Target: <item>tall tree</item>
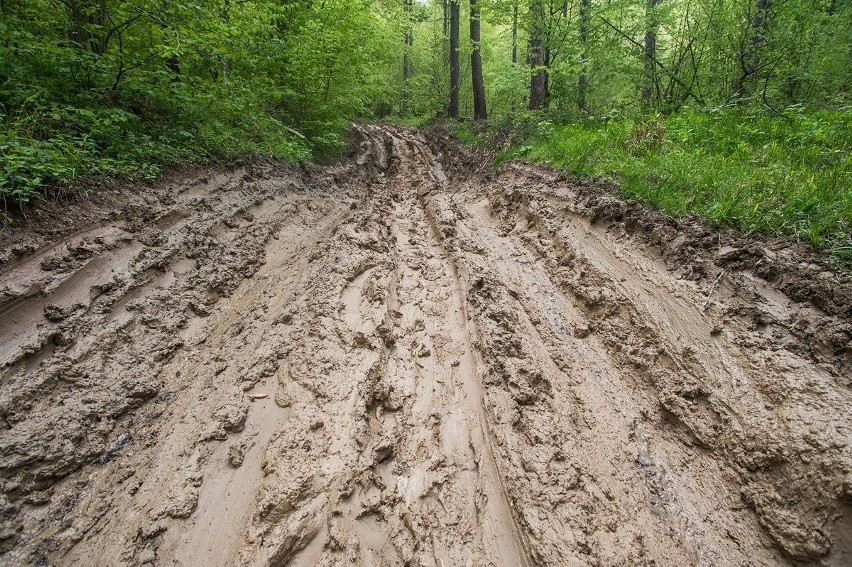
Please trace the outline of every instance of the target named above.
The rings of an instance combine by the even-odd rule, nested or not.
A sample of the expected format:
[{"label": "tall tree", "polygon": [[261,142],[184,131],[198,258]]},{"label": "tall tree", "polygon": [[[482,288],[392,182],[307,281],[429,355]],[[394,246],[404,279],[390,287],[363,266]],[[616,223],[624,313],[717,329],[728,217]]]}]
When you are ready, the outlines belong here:
[{"label": "tall tree", "polygon": [[410,114],[410,100],[411,96],[410,89],[410,81],[412,74],[411,54],[413,43],[413,23],[412,16],[413,0],[403,0],[405,16],[403,64],[403,82],[402,105],[402,113],[404,116]]},{"label": "tall tree", "polygon": [[481,35],[480,9],[477,0],[470,0],[470,37],[472,46],[471,57],[471,64],[474,110],[474,120],[487,119],[486,103],[480,45]]},{"label": "tall tree", "polygon": [[581,113],[585,113],[588,109],[587,100],[587,86],[588,82],[587,75],[588,69],[587,65],[589,56],[588,57],[589,29],[591,16],[590,14],[591,0],[581,0],[579,16],[579,38],[581,49],[581,54],[580,58],[581,68],[578,80],[578,96],[577,100],[578,108]]},{"label": "tall tree", "polygon": [[442,36],[441,40],[443,63],[445,72],[449,64],[449,0],[442,0]]},{"label": "tall tree", "polygon": [[107,45],[107,36],[102,32],[106,22],[107,16],[106,0],[67,0],[65,3],[70,13],[70,26],[69,35],[71,40],[81,49],[87,49],[98,56],[105,53]]},{"label": "tall tree", "polygon": [[532,0],[530,7],[530,16],[531,30],[528,44],[530,72],[531,72],[529,106],[530,110],[539,110],[544,108],[546,104],[546,85],[545,36],[545,29],[544,12],[542,0]]},{"label": "tall tree", "polygon": [[657,36],[659,25],[657,14],[657,7],[660,0],[646,0],[645,13],[646,27],[644,41],[645,58],[644,59],[644,83],[642,91],[642,103],[646,108],[650,106],[653,100],[657,99],[659,94],[657,66],[656,62],[657,54]]},{"label": "tall tree", "polygon": [[741,99],[749,96],[750,92],[749,83],[759,78],[761,67],[761,58],[760,49],[766,38],[766,31],[768,23],[768,15],[770,8],[771,0],[756,0],[755,9],[751,22],[751,36],[747,44],[739,53],[740,75],[734,82],[733,93],[735,97]]},{"label": "tall tree", "polygon": [[450,0],[450,100],[448,112],[449,117],[454,118],[459,116],[459,97],[460,75],[459,54],[460,46],[459,42],[460,18],[460,9],[459,0]]},{"label": "tall tree", "polygon": [[517,63],[517,47],[518,25],[518,9],[517,5],[513,5],[512,28],[512,61],[513,65]]}]

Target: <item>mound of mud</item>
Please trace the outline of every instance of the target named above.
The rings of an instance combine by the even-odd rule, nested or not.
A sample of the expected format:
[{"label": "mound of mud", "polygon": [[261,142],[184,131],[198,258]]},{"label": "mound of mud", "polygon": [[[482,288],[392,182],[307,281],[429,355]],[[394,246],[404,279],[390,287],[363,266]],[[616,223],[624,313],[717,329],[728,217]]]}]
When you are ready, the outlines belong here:
[{"label": "mound of mud", "polygon": [[540,167],[512,163],[491,174],[486,157],[454,146],[448,138],[399,127],[358,125],[354,127],[352,158],[337,166],[299,169],[262,162],[215,174],[188,170],[144,191],[115,189],[92,201],[70,205],[0,241],[0,563],[7,565],[469,565],[846,565],[852,562],[852,283],[806,248],[709,229],[694,219],[672,220]]}]

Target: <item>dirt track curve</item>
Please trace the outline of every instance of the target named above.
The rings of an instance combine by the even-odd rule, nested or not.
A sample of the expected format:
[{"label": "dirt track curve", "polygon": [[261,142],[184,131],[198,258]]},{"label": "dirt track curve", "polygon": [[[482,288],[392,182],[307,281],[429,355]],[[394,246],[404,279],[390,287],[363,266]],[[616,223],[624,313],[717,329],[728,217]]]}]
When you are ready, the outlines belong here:
[{"label": "dirt track curve", "polygon": [[[817,285],[822,267],[786,259],[786,251],[723,243],[721,234],[692,235],[658,216],[636,217],[628,205],[536,167],[512,163],[491,175],[476,155],[456,148],[445,138],[399,127],[354,126],[352,158],[339,165],[303,170],[262,163],[211,176],[191,176],[124,199],[125,210],[73,234],[29,235],[37,245],[4,248],[0,273],[0,565],[311,566],[315,565],[414,566],[743,566],[852,564],[852,362],[849,283]],[[788,263],[814,274],[812,282],[785,277]],[[704,258],[695,242],[718,243]]]}]

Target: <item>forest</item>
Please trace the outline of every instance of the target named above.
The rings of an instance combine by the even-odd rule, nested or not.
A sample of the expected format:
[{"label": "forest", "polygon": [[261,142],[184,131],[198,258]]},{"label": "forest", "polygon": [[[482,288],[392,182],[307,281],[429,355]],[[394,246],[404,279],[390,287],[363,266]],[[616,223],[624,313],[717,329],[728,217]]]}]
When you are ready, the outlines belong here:
[{"label": "forest", "polygon": [[842,258],[852,255],[849,238],[852,227],[852,120],[848,101],[852,72],[852,3],[845,0],[470,0],[223,0],[196,2],[153,0],[3,0],[0,4],[0,117],[4,126],[0,135],[0,190],[6,211],[51,194],[63,193],[91,175],[151,178],[168,165],[259,155],[294,161],[332,159],[344,150],[343,135],[349,121],[388,121],[420,126],[442,121],[463,141],[496,151],[496,163],[512,159],[542,162],[576,176],[613,181],[625,195],[675,215],[695,213],[711,221],[809,242]]},{"label": "forest", "polygon": [[850,567],[852,555],[852,0],[0,0],[0,562],[3,567],[329,567]]}]

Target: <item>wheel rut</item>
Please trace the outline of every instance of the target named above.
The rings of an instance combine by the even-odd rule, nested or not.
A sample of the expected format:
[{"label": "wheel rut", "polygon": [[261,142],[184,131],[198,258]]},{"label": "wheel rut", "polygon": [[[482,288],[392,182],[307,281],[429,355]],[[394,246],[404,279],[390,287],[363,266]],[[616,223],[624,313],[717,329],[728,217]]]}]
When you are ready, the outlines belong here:
[{"label": "wheel rut", "polygon": [[579,204],[581,188],[549,171],[517,163],[486,172],[483,157],[460,149],[440,135],[389,125],[353,125],[351,158],[336,165],[296,169],[262,162],[231,172],[175,180],[145,200],[144,221],[131,216],[74,232],[2,267],[0,347],[0,565],[422,566],[615,565],[846,565],[852,555],[848,533],[852,494],[852,408],[842,320],[730,272],[692,280],[663,256],[623,225],[595,223]]}]

